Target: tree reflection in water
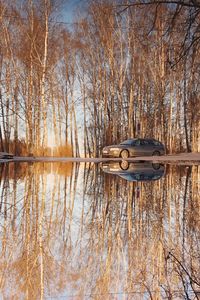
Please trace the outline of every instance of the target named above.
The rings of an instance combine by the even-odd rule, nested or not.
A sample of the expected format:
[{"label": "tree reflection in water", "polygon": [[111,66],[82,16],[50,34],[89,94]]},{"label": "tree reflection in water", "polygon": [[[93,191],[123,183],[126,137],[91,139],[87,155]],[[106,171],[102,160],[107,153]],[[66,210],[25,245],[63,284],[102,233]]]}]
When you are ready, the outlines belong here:
[{"label": "tree reflection in water", "polygon": [[146,182],[129,182],[117,176],[103,173],[98,165],[86,164],[80,166],[76,164],[56,163],[14,164],[0,164],[0,180],[1,246],[0,269],[0,284],[2,297],[8,299],[41,299],[51,297],[58,298],[63,295],[66,300],[74,295],[74,299],[200,299],[200,205],[199,201],[200,197],[200,166],[185,167],[167,166],[165,176],[159,180]]}]

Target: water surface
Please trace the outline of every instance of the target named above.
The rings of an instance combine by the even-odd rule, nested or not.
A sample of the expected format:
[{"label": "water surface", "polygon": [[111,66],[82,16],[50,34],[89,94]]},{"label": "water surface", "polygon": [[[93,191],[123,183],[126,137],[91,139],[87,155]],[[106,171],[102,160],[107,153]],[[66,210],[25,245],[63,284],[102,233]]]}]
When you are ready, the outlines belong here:
[{"label": "water surface", "polygon": [[0,281],[2,299],[200,299],[200,292],[200,166],[193,166],[133,165],[122,171],[118,170],[119,166],[115,165],[58,163],[48,163],[9,163],[0,165],[0,236],[1,240]]}]

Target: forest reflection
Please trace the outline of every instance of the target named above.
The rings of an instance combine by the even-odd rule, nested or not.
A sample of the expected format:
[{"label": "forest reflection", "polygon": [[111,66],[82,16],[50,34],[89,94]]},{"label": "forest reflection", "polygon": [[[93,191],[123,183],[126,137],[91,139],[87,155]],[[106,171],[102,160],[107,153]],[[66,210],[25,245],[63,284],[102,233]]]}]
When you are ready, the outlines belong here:
[{"label": "forest reflection", "polygon": [[28,164],[24,163],[0,164],[0,225],[1,235],[0,278],[1,295],[3,299],[58,299],[62,297],[66,299],[131,299],[200,299],[200,205],[199,201],[200,191],[200,166],[166,166],[164,176],[157,180],[149,181],[128,181],[118,176],[103,172],[102,166],[93,164],[43,163]]}]

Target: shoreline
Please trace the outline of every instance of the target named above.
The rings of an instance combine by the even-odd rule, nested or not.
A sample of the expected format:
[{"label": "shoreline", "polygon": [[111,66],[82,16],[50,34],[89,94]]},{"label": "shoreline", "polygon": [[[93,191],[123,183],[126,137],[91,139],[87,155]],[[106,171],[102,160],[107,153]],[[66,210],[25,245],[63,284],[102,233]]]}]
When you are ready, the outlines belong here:
[{"label": "shoreline", "polygon": [[[146,162],[146,161],[159,163],[188,165],[192,164],[195,164],[200,165],[200,154],[199,152],[197,153],[187,153],[173,154],[161,156],[142,156],[125,159],[129,162]],[[11,159],[0,159],[0,163],[14,162],[31,162],[29,163],[38,162],[74,162],[97,163],[113,161],[120,161],[123,159],[119,158],[92,158],[72,157],[15,157]]]}]

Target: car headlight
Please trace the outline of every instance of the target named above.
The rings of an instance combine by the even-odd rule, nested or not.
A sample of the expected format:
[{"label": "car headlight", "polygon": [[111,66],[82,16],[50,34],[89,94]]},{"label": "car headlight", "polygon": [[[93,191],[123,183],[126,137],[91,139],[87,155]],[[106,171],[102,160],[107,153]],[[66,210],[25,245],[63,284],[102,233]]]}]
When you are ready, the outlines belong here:
[{"label": "car headlight", "polygon": [[107,149],[103,149],[103,153],[108,153],[110,151]]}]

